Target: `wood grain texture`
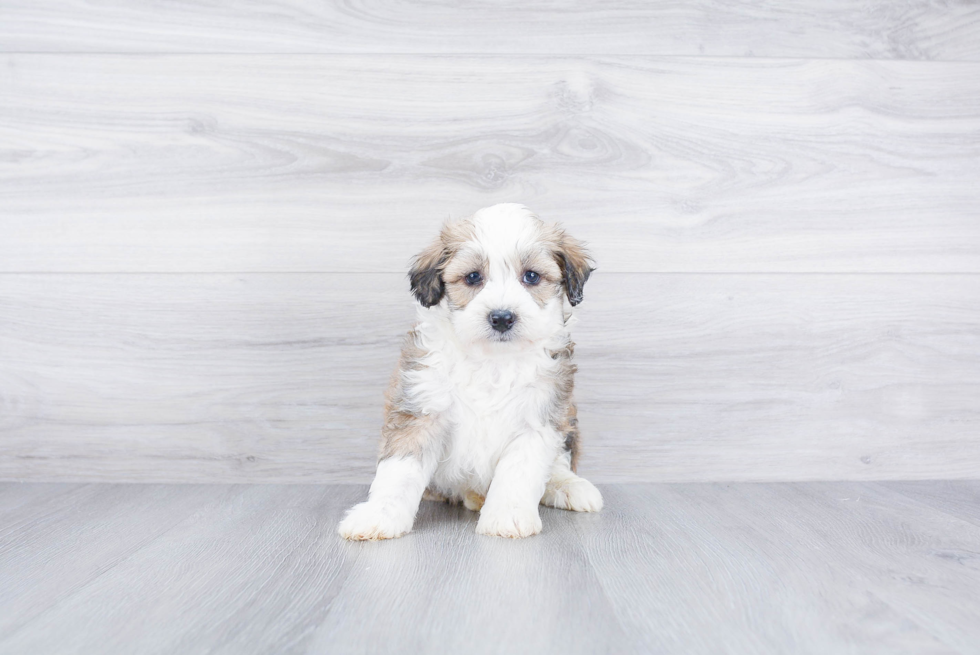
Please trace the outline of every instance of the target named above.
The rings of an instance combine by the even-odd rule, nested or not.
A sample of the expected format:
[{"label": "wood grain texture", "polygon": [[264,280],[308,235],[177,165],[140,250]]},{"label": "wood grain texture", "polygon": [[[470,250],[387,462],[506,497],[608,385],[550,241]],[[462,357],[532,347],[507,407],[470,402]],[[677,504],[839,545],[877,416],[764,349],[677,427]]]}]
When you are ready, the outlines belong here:
[{"label": "wood grain texture", "polygon": [[[478,515],[461,507],[425,502],[417,520],[414,539],[364,550],[324,621],[308,634],[294,652],[376,653],[469,652],[483,648],[490,653],[628,653],[628,640],[594,570],[583,551],[571,517],[581,516],[559,511],[542,510],[544,529],[554,533],[542,541],[474,538]],[[399,617],[409,617],[410,627]]]},{"label": "wood grain texture", "polygon": [[888,482],[885,487],[927,503],[944,512],[980,526],[980,485],[961,485],[954,482],[946,483],[942,481],[920,482],[912,481]]},{"label": "wood grain texture", "polygon": [[980,12],[973,2],[936,3],[920,0],[898,3],[879,0],[867,2],[811,0],[791,3],[749,3],[720,0],[682,3],[665,1],[593,0],[557,4],[549,2],[322,2],[291,0],[287,2],[69,3],[50,0],[5,0],[0,9],[0,51],[40,52],[439,53],[550,53],[692,55],[829,58],[980,59]]},{"label": "wood grain texture", "polygon": [[[980,275],[705,275],[607,274],[599,271],[589,283],[576,327],[579,413],[584,435],[583,474],[598,481],[973,478],[980,472],[980,410]],[[373,472],[383,392],[414,311],[403,274],[91,275],[0,275],[0,475],[3,479],[137,481],[369,481]]]},{"label": "wood grain texture", "polygon": [[75,272],[401,271],[443,220],[501,201],[521,201],[590,242],[605,272],[980,272],[980,63],[653,58],[366,56],[97,56],[5,55],[0,77],[0,271]]},{"label": "wood grain texture", "polygon": [[642,652],[803,652],[814,653],[975,652],[980,633],[970,615],[976,613],[972,601],[956,606],[977,593],[977,570],[971,565],[978,539],[977,527],[874,484],[832,483],[771,485],[615,485],[602,488],[611,511],[582,538],[622,624]]},{"label": "wood grain texture", "polygon": [[[89,623],[87,639],[105,652],[200,652],[199,641],[207,639],[210,652],[270,652],[300,635],[293,631],[307,621],[315,624],[327,609],[354,559],[338,542],[333,521],[322,521],[322,516],[336,517],[364,491],[355,487],[209,487],[188,485],[171,487],[135,486],[104,489],[96,486],[90,495],[129,496],[128,507],[97,499],[72,498],[62,504],[64,513],[76,518],[53,523],[62,530],[57,535],[17,534],[11,544],[20,552],[36,552],[37,557],[11,571],[17,560],[4,558],[2,607],[10,618],[0,631],[0,650],[12,653],[35,647],[26,645],[39,637],[48,644],[41,651],[56,652],[81,648],[80,635],[59,628],[45,637],[22,628],[40,624],[65,611]],[[144,539],[141,547],[119,559],[106,544]],[[97,559],[101,569],[78,587],[70,581],[87,568],[87,559]],[[133,612],[126,628],[104,619]],[[34,617],[25,616],[23,607],[42,606],[48,606]],[[145,512],[146,508],[168,507],[167,516]],[[279,609],[272,613],[264,600],[275,596]],[[128,579],[124,589],[112,581]]]},{"label": "wood grain texture", "polygon": [[[980,494],[978,481],[901,483],[659,484],[603,485],[606,509],[590,516],[542,507],[543,534],[515,542],[475,535],[476,515],[458,507],[424,501],[413,534],[391,542],[347,543],[333,532],[344,509],[367,493],[364,486],[224,486],[90,485],[51,493],[31,485],[0,485],[0,503],[22,506],[23,515],[0,543],[0,651],[11,654],[51,652],[230,653],[604,653],[975,653],[980,642],[980,572],[975,564],[980,541],[980,525],[957,517],[960,499]],[[136,542],[152,533],[122,558],[105,544]]]},{"label": "wood grain texture", "polygon": [[213,497],[226,497],[224,490],[200,487],[147,487],[138,489],[92,485],[46,485],[41,488],[53,490],[49,498],[34,498],[32,488],[8,484],[3,486],[0,496],[15,498],[28,495],[32,498],[15,512],[4,513],[0,536],[0,558],[3,562],[3,588],[0,592],[0,638],[69,597],[188,517]]}]

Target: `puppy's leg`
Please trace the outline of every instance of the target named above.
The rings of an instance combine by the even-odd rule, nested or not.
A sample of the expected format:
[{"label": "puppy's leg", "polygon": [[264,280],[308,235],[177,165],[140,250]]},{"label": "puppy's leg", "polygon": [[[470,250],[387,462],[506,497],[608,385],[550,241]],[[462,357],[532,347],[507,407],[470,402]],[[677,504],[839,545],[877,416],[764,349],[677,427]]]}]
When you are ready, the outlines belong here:
[{"label": "puppy's leg", "polygon": [[541,522],[538,510],[538,504],[544,492],[554,454],[553,443],[558,440],[557,434],[528,433],[520,436],[511,443],[497,464],[485,501],[482,507],[476,531],[481,534],[514,538],[526,537],[539,533],[541,529]]},{"label": "puppy's leg", "polygon": [[380,462],[369,493],[369,500],[353,507],[341,522],[338,529],[339,535],[352,540],[374,540],[400,537],[411,530],[420,501],[434,469],[434,463],[428,464],[418,457],[410,455],[405,457],[384,459]]},{"label": "puppy's leg", "polygon": [[341,522],[337,531],[345,538],[355,540],[383,539],[399,537],[411,530],[422,497],[437,465],[440,439],[446,428],[438,416],[419,411],[405,395],[406,371],[417,371],[425,367],[417,362],[426,353],[417,346],[414,331],[408,337],[402,351],[402,357],[386,394],[387,400],[378,469],[370,490],[369,500],[352,508]]},{"label": "puppy's leg", "polygon": [[550,475],[544,494],[540,500],[541,504],[561,509],[583,512],[595,512],[601,510],[603,506],[603,500],[600,492],[592,483],[576,475],[571,469],[571,453],[566,451],[559,454],[552,465]]}]

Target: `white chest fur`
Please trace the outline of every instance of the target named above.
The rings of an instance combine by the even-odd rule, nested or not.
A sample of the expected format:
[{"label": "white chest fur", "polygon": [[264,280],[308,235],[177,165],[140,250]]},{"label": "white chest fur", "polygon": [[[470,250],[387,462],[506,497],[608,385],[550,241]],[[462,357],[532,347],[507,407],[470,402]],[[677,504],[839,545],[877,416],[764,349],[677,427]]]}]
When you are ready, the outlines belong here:
[{"label": "white chest fur", "polygon": [[[441,450],[431,486],[449,495],[461,496],[471,490],[484,495],[490,484],[497,461],[510,442],[521,433],[532,432],[547,435],[557,455],[561,439],[550,425],[550,415],[555,396],[556,372],[559,365],[551,356],[549,348],[540,344],[517,351],[512,348],[504,351],[463,349],[449,330],[431,316],[415,328],[430,353],[424,360],[426,367],[406,377],[407,393],[424,413],[437,413],[445,418],[446,429],[442,437]],[[563,330],[549,341],[549,346],[568,338]]]}]

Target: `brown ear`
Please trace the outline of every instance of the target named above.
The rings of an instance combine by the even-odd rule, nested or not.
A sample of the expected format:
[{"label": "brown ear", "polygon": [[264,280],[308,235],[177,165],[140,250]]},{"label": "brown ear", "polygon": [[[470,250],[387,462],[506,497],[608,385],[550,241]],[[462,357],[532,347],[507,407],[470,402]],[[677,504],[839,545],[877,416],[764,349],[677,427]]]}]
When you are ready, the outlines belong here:
[{"label": "brown ear", "polygon": [[438,238],[428,247],[415,257],[409,275],[413,294],[424,307],[430,307],[439,304],[446,290],[442,274],[449,261],[466,241],[472,238],[472,223],[468,220],[450,221],[443,225]]},{"label": "brown ear", "polygon": [[417,300],[426,308],[439,304],[445,292],[445,286],[442,276],[442,270],[449,258],[449,254],[440,235],[433,243],[414,258],[409,274],[411,289]]},{"label": "brown ear", "polygon": [[561,240],[559,248],[555,254],[556,259],[562,273],[564,285],[569,302],[573,307],[583,301],[583,288],[593,270],[591,258],[581,242],[569,236],[563,234]]}]

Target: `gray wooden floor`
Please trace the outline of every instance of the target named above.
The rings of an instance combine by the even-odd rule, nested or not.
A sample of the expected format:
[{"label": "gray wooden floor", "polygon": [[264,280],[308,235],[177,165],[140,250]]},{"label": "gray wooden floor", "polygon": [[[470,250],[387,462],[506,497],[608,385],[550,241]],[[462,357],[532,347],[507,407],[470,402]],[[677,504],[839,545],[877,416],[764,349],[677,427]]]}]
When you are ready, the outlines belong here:
[{"label": "gray wooden floor", "polygon": [[544,534],[521,542],[475,536],[476,515],[456,507],[424,502],[414,534],[393,542],[346,543],[334,531],[343,510],[366,493],[361,485],[211,485],[5,484],[0,487],[0,653],[324,653],[392,652],[609,653],[915,653],[980,652],[980,481],[640,485],[605,485],[606,510],[593,516],[543,509]]}]

